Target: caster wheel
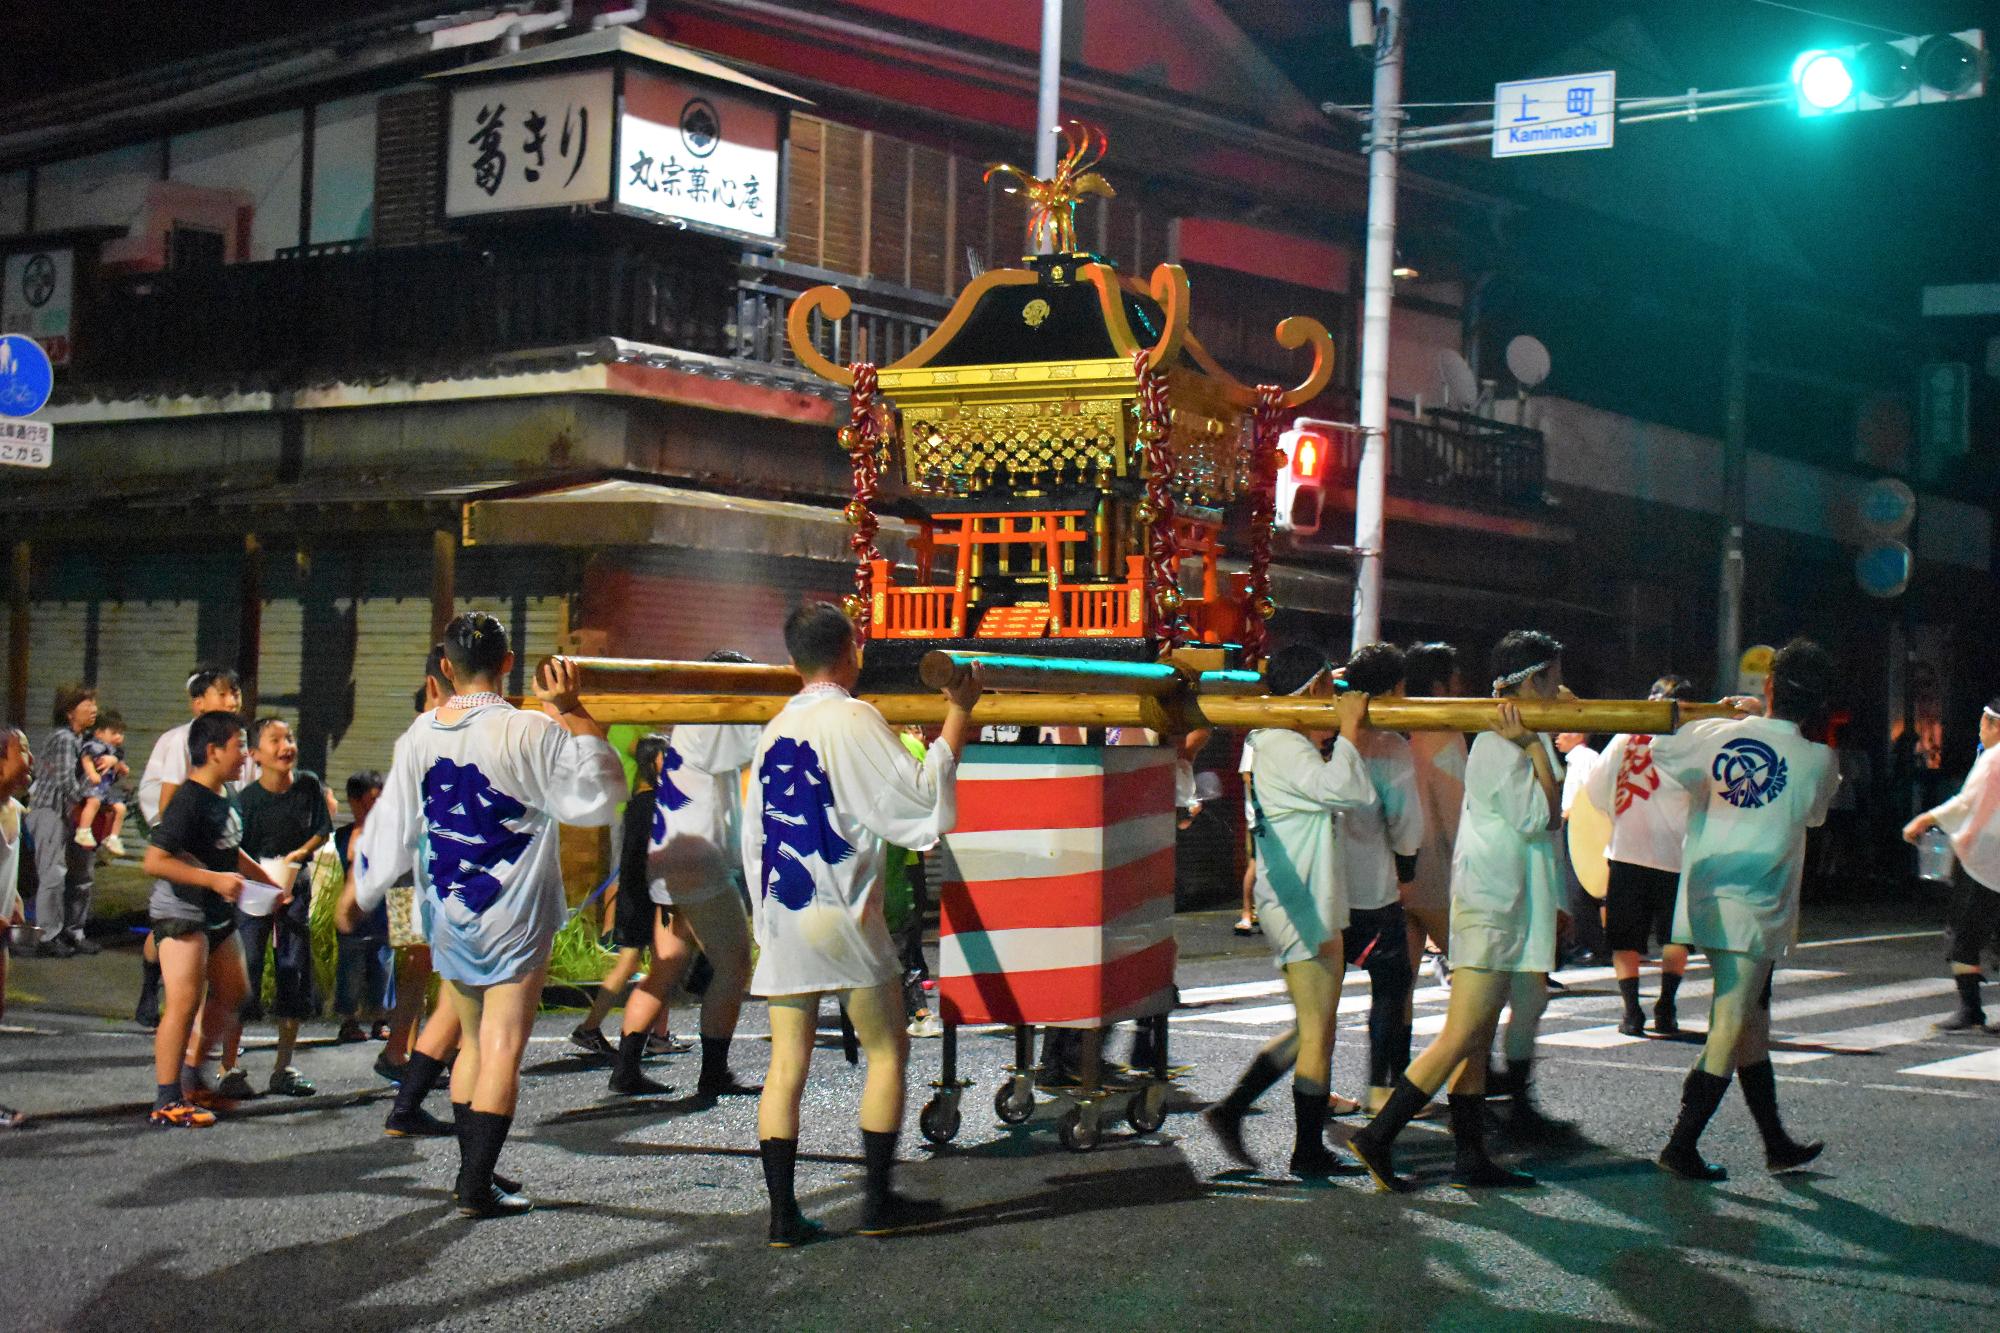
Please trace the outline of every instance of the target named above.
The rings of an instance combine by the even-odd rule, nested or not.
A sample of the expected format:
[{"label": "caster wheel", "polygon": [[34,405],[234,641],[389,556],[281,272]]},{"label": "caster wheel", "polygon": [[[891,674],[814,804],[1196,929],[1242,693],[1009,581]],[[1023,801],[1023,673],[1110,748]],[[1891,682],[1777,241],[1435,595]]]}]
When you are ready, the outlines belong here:
[{"label": "caster wheel", "polygon": [[1099,1143],[1099,1131],[1093,1119],[1086,1121],[1080,1108],[1072,1107],[1058,1123],[1058,1136],[1062,1146],[1068,1150],[1081,1153],[1092,1151]]},{"label": "caster wheel", "polygon": [[1033,1117],[1035,1105],[1032,1089],[1028,1089],[1025,1100],[1016,1100],[1014,1084],[1011,1080],[997,1088],[994,1098],[994,1110],[1000,1121],[1010,1125],[1022,1124]]},{"label": "caster wheel", "polygon": [[1159,1131],[1165,1123],[1165,1088],[1154,1087],[1141,1090],[1133,1094],[1127,1105],[1127,1122],[1136,1133],[1151,1134]]},{"label": "caster wheel", "polygon": [[940,1145],[950,1142],[957,1136],[962,1122],[956,1098],[935,1097],[921,1109],[919,1120],[920,1133],[930,1143]]}]

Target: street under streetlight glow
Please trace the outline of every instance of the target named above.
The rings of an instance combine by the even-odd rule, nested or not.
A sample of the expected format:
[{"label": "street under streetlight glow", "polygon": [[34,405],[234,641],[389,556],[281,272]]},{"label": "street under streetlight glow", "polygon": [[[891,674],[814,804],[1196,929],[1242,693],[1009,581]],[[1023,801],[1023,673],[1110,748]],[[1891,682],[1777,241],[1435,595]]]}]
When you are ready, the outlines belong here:
[{"label": "street under streetlight glow", "polygon": [[1820,111],[1829,111],[1846,103],[1854,94],[1855,80],[1844,59],[1833,51],[1815,50],[1804,53],[1794,62],[1792,80],[1802,103]]}]

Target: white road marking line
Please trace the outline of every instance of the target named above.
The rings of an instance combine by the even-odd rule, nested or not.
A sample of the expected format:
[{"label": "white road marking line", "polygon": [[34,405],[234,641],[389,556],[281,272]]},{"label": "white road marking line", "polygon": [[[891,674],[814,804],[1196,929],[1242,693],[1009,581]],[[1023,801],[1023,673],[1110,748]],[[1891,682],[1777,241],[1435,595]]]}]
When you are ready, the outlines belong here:
[{"label": "white road marking line", "polygon": [[1899,1070],[1899,1074],[1930,1077],[2000,1082],[2000,1049],[1976,1052]]},{"label": "white road marking line", "polygon": [[1264,981],[1225,984],[1185,988],[1180,993],[1180,1004],[1185,1008],[1227,1001],[1267,997],[1285,993],[1285,983],[1281,978]]},{"label": "white road marking line", "polygon": [[1956,988],[1947,978],[1934,977],[1903,982],[1891,983],[1853,990],[1825,992],[1778,1002],[1772,1006],[1772,1019],[1776,1022],[1947,994]]},{"label": "white road marking line", "polygon": [[1447,1015],[1442,1013],[1417,1016],[1412,1025],[1412,1035],[1434,1036],[1441,1032],[1445,1024]]},{"label": "white road marking line", "polygon": [[[1854,1087],[1869,1090],[1919,1094],[1977,1101],[1993,1101],[1990,1095],[1950,1088],[1874,1083],[1852,1084],[1840,1079],[1804,1076],[1787,1074],[1779,1080],[1785,1083],[1840,1087]],[[1610,1059],[1594,1059],[1579,1057],[1550,1057],[1550,1063],[1610,1068],[1685,1077],[1687,1067],[1679,1064],[1660,1064]]]},{"label": "white road marking line", "polygon": [[1170,1023],[1223,1023],[1243,1025],[1289,1024],[1294,1018],[1294,1007],[1288,1002],[1282,1004],[1259,1006],[1224,1011],[1172,1016]]},{"label": "white road marking line", "polygon": [[1794,946],[1795,950],[1811,949],[1925,938],[1942,938],[1945,932],[1941,930],[1930,930],[1881,934],[1804,942]]},{"label": "white road marking line", "polygon": [[1806,1034],[1774,1034],[1774,1039],[1789,1042],[1807,1043],[1828,1048],[1823,1054],[1861,1054],[1903,1045],[1917,1044],[1934,1035],[1934,1019],[1927,1017],[1903,1019],[1852,1028]]},{"label": "white road marking line", "polygon": [[1828,1052],[1772,1050],[1768,1054],[1769,1061],[1775,1066],[1790,1066],[1809,1063],[1831,1058],[1833,1053]]},{"label": "white road marking line", "polygon": [[1619,1031],[1615,1025],[1608,1025],[1554,1032],[1545,1030],[1538,1032],[1537,1041],[1539,1045],[1588,1049],[1605,1049],[1642,1043],[1647,1038],[1627,1035]]}]

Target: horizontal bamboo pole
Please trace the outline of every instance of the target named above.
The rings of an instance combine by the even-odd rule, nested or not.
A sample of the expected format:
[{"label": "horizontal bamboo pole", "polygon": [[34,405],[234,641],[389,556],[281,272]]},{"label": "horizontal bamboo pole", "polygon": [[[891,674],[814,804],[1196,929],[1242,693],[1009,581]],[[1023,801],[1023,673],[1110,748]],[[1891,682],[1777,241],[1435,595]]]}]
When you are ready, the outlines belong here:
[{"label": "horizontal bamboo pole", "polygon": [[[1337,725],[1334,703],[1327,699],[1257,696],[1186,697],[1161,700],[1137,694],[983,694],[972,712],[975,724],[1105,727],[1143,726],[1169,735],[1204,726],[1238,729],[1268,727],[1333,730]],[[1518,700],[1523,723],[1535,731],[1668,733],[1697,718],[1734,716],[1727,705],[1640,700]],[[582,702],[599,721],[663,725],[679,723],[763,723],[775,716],[785,701],[780,697],[734,695],[586,694]],[[1370,700],[1369,724],[1388,730],[1473,732],[1489,728],[1497,718],[1498,699],[1382,698]],[[939,724],[948,706],[941,694],[900,693],[864,696],[893,724]]]},{"label": "horizontal bamboo pole", "polygon": [[1058,658],[937,650],[922,657],[918,674],[922,684],[933,689],[946,689],[978,664],[985,689],[1080,694],[1122,694],[1159,698],[1177,694],[1185,688],[1189,675],[1165,663],[1078,658]]},{"label": "horizontal bamboo pole", "polygon": [[670,695],[674,694],[757,695],[789,696],[798,692],[803,680],[793,667],[767,664],[576,656],[566,658],[580,669],[580,693],[587,695]]}]

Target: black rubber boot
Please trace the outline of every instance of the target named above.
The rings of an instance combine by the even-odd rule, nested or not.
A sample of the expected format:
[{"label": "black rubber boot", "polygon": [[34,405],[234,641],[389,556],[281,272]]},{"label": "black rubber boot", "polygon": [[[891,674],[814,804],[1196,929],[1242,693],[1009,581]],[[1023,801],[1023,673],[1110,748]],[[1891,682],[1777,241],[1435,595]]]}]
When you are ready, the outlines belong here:
[{"label": "black rubber boot", "polygon": [[881,1236],[937,1220],[943,1213],[942,1206],[934,1201],[912,1199],[895,1191],[890,1182],[899,1136],[895,1131],[862,1131],[865,1176],[862,1219],[857,1231],[863,1236]]},{"label": "black rubber boot", "polygon": [[1686,1179],[1715,1182],[1727,1179],[1726,1169],[1703,1160],[1698,1150],[1698,1140],[1726,1094],[1730,1081],[1728,1077],[1709,1074],[1697,1065],[1685,1079],[1680,1113],[1669,1141],[1657,1159],[1661,1167]]},{"label": "black rubber boot", "polygon": [[1372,1120],[1349,1141],[1348,1147],[1373,1177],[1379,1190],[1386,1192],[1405,1192],[1411,1188],[1410,1182],[1395,1174],[1393,1163],[1393,1141],[1409,1121],[1429,1103],[1431,1095],[1412,1083],[1405,1076],[1398,1078],[1388,1101]]},{"label": "black rubber boot", "polygon": [[797,1139],[761,1139],[759,1146],[770,1203],[769,1245],[774,1248],[790,1248],[806,1244],[824,1234],[824,1227],[803,1217],[796,1203],[795,1184]]},{"label": "black rubber boot", "polygon": [[393,1102],[384,1122],[384,1134],[391,1137],[442,1137],[455,1133],[454,1126],[437,1118],[424,1109],[423,1101],[447,1071],[445,1063],[414,1049],[402,1071]]},{"label": "black rubber boot", "polygon": [[1663,972],[1661,978],[1661,992],[1654,1008],[1654,1030],[1660,1034],[1670,1036],[1678,1035],[1681,1031],[1677,1019],[1677,993],[1682,980],[1681,975]]},{"label": "black rubber boot", "polygon": [[1485,1098],[1483,1093],[1449,1095],[1448,1101],[1452,1131],[1455,1143],[1455,1157],[1452,1185],[1464,1189],[1487,1188],[1528,1188],[1538,1184],[1532,1175],[1503,1168],[1492,1160],[1486,1148]]},{"label": "black rubber boot", "polygon": [[[462,1154],[464,1150],[464,1135],[471,1113],[471,1104],[453,1102],[453,1123],[449,1130],[457,1136]],[[494,1170],[492,1174],[493,1184],[504,1193],[518,1194],[522,1187],[519,1181]],[[453,1194],[457,1198],[456,1186]]]},{"label": "black rubber boot", "polygon": [[[1289,1070],[1292,1063],[1267,1050],[1259,1052],[1241,1076],[1237,1084],[1223,1100],[1204,1111],[1203,1118],[1227,1154],[1241,1166],[1253,1170],[1258,1169],[1258,1164],[1243,1141],[1241,1126],[1251,1106]],[[1282,1049],[1296,1049],[1286,1045]]]},{"label": "black rubber boot", "polygon": [[532,1210],[532,1203],[524,1196],[500,1186],[494,1168],[512,1123],[512,1117],[467,1109],[460,1118],[460,1146],[461,1160],[456,1193],[460,1215],[472,1218],[492,1218],[520,1215]]},{"label": "black rubber boot", "polygon": [[1362,1174],[1366,1168],[1345,1162],[1327,1148],[1324,1138],[1328,1109],[1328,1090],[1323,1084],[1295,1078],[1292,1091],[1295,1120],[1295,1144],[1289,1162],[1289,1174],[1302,1179],[1322,1179],[1337,1176],[1353,1176]]},{"label": "black rubber boot", "polygon": [[1642,1036],[1644,1032],[1644,1017],[1639,995],[1639,981],[1637,977],[1619,979],[1617,983],[1623,1003],[1623,1013],[1618,1030],[1623,1036]]},{"label": "black rubber boot", "polygon": [[656,1095],[671,1092],[671,1086],[660,1083],[644,1074],[641,1063],[645,1055],[648,1033],[643,1031],[622,1034],[608,1083],[609,1092],[620,1095]]},{"label": "black rubber boot", "polygon": [[727,1095],[751,1095],[762,1093],[761,1085],[746,1084],[738,1080],[729,1066],[729,1052],[732,1038],[726,1037],[714,1038],[703,1036],[701,1040],[702,1063],[697,1086],[698,1094],[705,1097],[717,1097]]},{"label": "black rubber boot", "polygon": [[1777,1106],[1773,1066],[1768,1058],[1753,1064],[1741,1066],[1737,1072],[1740,1087],[1765,1144],[1767,1167],[1773,1173],[1799,1168],[1815,1160],[1824,1150],[1825,1144],[1818,1141],[1802,1144],[1792,1139],[1783,1126]]},{"label": "black rubber boot", "polygon": [[1987,1020],[1980,999],[1981,976],[1976,973],[1956,973],[1954,977],[1961,1003],[1957,1012],[1935,1024],[1938,1031],[1960,1031],[1982,1027]]},{"label": "black rubber boot", "polygon": [[1515,1084],[1506,1125],[1509,1135],[1521,1143],[1546,1143],[1564,1140],[1574,1135],[1574,1124],[1549,1116],[1542,1111],[1534,1100],[1532,1082],[1533,1059],[1510,1061],[1510,1074]]}]

